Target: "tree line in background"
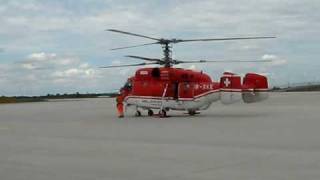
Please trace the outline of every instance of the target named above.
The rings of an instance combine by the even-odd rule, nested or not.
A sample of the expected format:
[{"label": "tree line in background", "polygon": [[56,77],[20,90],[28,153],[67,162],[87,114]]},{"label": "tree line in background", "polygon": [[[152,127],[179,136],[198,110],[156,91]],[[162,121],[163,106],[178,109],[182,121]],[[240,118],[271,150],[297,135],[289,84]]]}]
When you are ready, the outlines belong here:
[{"label": "tree line in background", "polygon": [[114,97],[118,95],[118,93],[87,93],[83,94],[78,92],[71,94],[66,93],[62,94],[59,93],[55,94],[48,94],[44,96],[14,96],[10,97],[2,96],[0,98],[0,103],[11,103],[30,102],[39,102],[46,101],[50,99],[64,99],[83,98],[89,98],[108,97]]}]

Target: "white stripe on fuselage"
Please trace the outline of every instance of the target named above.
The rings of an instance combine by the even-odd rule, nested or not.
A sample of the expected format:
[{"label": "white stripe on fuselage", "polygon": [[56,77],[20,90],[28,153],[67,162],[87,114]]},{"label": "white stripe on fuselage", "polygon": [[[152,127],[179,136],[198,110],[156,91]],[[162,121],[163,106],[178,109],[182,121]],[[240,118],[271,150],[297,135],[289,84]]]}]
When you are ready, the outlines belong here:
[{"label": "white stripe on fuselage", "polygon": [[164,97],[164,99],[161,98],[163,97],[155,96],[127,96],[125,99],[125,103],[139,107],[145,108],[147,109],[151,108],[152,109],[159,109],[162,105],[164,102],[163,106],[170,109],[177,110],[200,109],[204,108],[204,109],[209,107],[211,103],[220,100],[220,92],[237,92],[241,93],[242,91],[245,92],[257,91],[259,92],[264,91],[268,91],[268,89],[248,89],[244,90],[240,89],[231,89],[221,88],[223,89],[219,89],[211,90],[195,96],[192,98],[181,98],[175,99],[172,97]]},{"label": "white stripe on fuselage", "polygon": [[198,95],[193,98],[181,98],[175,99],[171,97],[165,97],[162,101],[162,97],[150,96],[128,96],[125,98],[125,102],[129,105],[133,105],[144,108],[159,109],[162,105],[164,102],[163,106],[174,110],[182,110],[195,109],[208,108],[211,103],[220,99],[220,91],[218,90],[212,90]]}]

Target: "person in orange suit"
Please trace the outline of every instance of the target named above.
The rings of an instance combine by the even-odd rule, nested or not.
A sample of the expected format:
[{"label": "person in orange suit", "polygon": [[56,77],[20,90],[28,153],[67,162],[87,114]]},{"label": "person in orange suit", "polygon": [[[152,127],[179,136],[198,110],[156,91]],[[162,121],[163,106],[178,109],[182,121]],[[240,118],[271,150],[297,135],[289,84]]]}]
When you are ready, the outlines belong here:
[{"label": "person in orange suit", "polygon": [[121,88],[120,93],[116,98],[117,106],[118,116],[119,118],[123,118],[124,116],[124,107],[123,102],[125,98],[130,92],[132,88],[131,82],[130,78],[125,85]]},{"label": "person in orange suit", "polygon": [[123,118],[124,116],[124,112],[123,103],[124,97],[122,93],[120,94],[116,97],[117,106],[118,116],[119,118]]}]

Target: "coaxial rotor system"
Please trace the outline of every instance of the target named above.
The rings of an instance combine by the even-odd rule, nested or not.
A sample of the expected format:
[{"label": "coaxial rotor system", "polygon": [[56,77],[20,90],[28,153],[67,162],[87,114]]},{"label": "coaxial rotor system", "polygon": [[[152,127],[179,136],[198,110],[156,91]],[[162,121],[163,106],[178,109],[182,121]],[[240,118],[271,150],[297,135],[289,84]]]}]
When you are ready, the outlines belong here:
[{"label": "coaxial rotor system", "polygon": [[242,37],[220,38],[216,38],[194,39],[178,39],[174,38],[170,39],[160,38],[156,38],[148,36],[135,33],[128,32],[115,29],[109,29],[105,30],[108,31],[133,36],[149,39],[155,41],[155,42],[141,44],[129,46],[114,48],[110,50],[118,50],[132,48],[145,46],[157,44],[161,45],[163,50],[163,57],[162,59],[156,58],[150,58],[138,56],[129,55],[125,57],[138,59],[146,61],[149,61],[149,63],[143,63],[123,65],[109,66],[105,66],[100,68],[126,67],[133,66],[141,66],[153,64],[163,65],[165,67],[171,67],[174,65],[185,63],[209,63],[242,62],[270,62],[269,60],[251,61],[239,61],[233,60],[229,61],[215,60],[201,60],[185,61],[174,59],[172,59],[172,45],[174,44],[188,42],[198,42],[217,41],[244,40],[261,39],[265,39],[276,38],[272,36],[266,36],[246,37]]}]

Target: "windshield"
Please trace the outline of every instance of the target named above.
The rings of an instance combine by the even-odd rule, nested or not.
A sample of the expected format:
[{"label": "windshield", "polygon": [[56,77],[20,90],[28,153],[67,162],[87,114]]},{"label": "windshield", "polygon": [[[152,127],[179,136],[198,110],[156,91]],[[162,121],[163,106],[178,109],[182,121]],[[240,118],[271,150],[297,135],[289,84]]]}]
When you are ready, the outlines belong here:
[{"label": "windshield", "polygon": [[126,89],[131,90],[132,88],[132,84],[130,80],[129,80],[124,84],[123,88]]}]

